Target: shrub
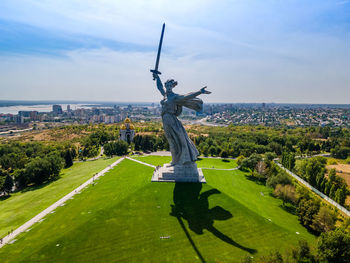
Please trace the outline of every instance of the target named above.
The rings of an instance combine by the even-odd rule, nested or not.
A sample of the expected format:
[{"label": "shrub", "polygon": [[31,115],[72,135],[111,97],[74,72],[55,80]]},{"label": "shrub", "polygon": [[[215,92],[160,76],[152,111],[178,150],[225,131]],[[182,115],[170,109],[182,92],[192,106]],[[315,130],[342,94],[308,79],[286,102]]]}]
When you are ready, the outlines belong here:
[{"label": "shrub", "polygon": [[277,197],[283,201],[283,206],[284,206],[286,202],[293,203],[293,204],[297,202],[297,196],[295,191],[295,187],[292,185],[282,185],[278,184],[275,189],[274,194]]},{"label": "shrub", "polygon": [[266,185],[269,187],[275,188],[278,184],[283,185],[293,184],[292,183],[292,181],[288,175],[282,172],[280,172],[275,176],[270,176],[267,180]]}]

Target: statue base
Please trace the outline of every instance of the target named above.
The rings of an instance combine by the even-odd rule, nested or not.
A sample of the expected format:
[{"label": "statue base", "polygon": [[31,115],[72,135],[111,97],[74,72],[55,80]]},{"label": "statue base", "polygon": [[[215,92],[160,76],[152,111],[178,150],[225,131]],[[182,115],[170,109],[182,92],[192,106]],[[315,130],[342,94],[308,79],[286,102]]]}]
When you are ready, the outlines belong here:
[{"label": "statue base", "polygon": [[164,164],[164,166],[160,167],[161,166],[156,167],[156,168],[152,177],[152,182],[189,182],[202,183],[206,183],[206,181],[203,174],[202,169],[198,168],[196,163],[192,163],[190,164],[180,165],[176,165],[172,166],[169,164]]}]

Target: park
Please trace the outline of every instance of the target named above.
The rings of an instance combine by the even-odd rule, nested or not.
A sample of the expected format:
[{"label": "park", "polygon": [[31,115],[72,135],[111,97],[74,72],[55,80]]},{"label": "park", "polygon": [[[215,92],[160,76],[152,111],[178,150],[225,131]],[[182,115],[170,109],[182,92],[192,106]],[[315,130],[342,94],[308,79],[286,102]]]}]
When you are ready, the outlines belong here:
[{"label": "park", "polygon": [[[92,262],[96,261],[111,262],[118,261],[151,262],[162,260],[168,262],[211,262],[215,260],[222,262],[239,262],[245,256],[257,257],[267,254],[273,249],[284,250],[297,245],[299,239],[304,239],[311,243],[315,241],[315,237],[299,224],[297,216],[292,215],[283,208],[282,201],[273,197],[269,188],[248,179],[245,173],[239,170],[229,170],[237,166],[233,160],[227,162],[217,158],[202,158],[197,165],[203,169],[207,184],[185,183],[151,183],[152,168],[126,159],[80,193],[37,223],[27,231],[16,237],[15,241],[0,250],[1,257],[7,262],[53,261],[58,262]],[[150,164],[159,165],[168,161],[170,157],[158,156],[135,158]],[[29,213],[23,210],[16,215],[23,221],[25,217],[30,220]],[[36,191],[50,187],[46,195],[61,187],[50,185]],[[44,194],[32,197],[32,204],[43,198]],[[82,165],[75,163],[72,169],[76,166],[89,166],[87,162]]]}]

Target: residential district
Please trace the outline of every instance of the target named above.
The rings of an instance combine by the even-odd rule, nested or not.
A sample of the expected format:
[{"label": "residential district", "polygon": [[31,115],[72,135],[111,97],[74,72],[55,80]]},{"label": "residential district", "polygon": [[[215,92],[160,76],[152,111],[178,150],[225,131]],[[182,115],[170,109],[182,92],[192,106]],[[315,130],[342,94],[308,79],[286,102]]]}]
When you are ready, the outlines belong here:
[{"label": "residential district", "polygon": [[[235,104],[205,104],[202,112],[199,113],[185,108],[181,118],[192,123],[200,123],[206,125],[253,125],[294,127],[315,126],[346,127],[350,127],[350,105],[283,104],[265,103],[237,103]],[[90,107],[71,109],[70,104],[63,109],[61,105],[55,104],[50,112],[26,111],[20,111],[16,114],[2,113],[0,107],[0,134],[18,129],[35,128],[50,123],[62,124],[67,123],[83,124],[92,123],[116,123],[120,122],[129,116],[134,121],[146,121],[159,120],[161,115],[160,104],[150,103],[148,104],[110,105],[86,105]]]}]

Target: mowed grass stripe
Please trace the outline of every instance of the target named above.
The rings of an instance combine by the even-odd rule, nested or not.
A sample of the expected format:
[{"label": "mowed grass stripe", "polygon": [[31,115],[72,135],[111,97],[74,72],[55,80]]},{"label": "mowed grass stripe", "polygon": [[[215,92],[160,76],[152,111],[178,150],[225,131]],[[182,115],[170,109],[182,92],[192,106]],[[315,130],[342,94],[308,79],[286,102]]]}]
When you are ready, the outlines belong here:
[{"label": "mowed grass stripe", "polygon": [[271,220],[271,222],[289,231],[295,236],[297,231],[299,234],[298,239],[303,238],[311,241],[315,240],[313,236],[309,234],[307,230],[300,224],[299,224],[297,216],[285,211],[282,205],[282,201],[273,197],[272,194],[272,189],[268,188],[264,185],[247,179],[247,173],[238,170],[232,171],[225,171],[205,170],[204,173],[207,183],[214,187],[219,188],[221,191],[237,201],[258,215],[264,217],[267,221]]},{"label": "mowed grass stripe", "polygon": [[[63,207],[58,208],[55,214],[50,214],[41,224],[36,224],[30,232],[22,234],[14,244],[8,245],[0,250],[0,257],[5,258],[5,262],[157,262],[200,262],[199,256],[189,241],[176,216],[180,214],[185,227],[201,256],[208,262],[239,262],[244,255],[248,254],[247,249],[258,250],[254,257],[268,253],[271,249],[283,249],[296,244],[299,238],[313,240],[312,235],[302,232],[299,237],[293,231],[298,224],[297,220],[293,217],[290,229],[276,221],[269,222],[264,215],[259,215],[254,209],[250,209],[250,203],[265,204],[254,192],[265,186],[258,185],[246,179],[243,173],[239,171],[205,171],[208,184],[191,184],[151,183],[151,177],[154,169],[125,159],[118,166],[101,178],[95,186],[90,186]],[[290,215],[279,207],[279,200],[267,200],[277,217],[278,212],[284,221]],[[239,196],[241,190],[235,190],[232,183],[247,184],[246,191],[252,194]],[[221,235],[213,233],[213,226]],[[244,198],[248,200],[246,204]],[[175,205],[176,209],[171,208]]]}]

